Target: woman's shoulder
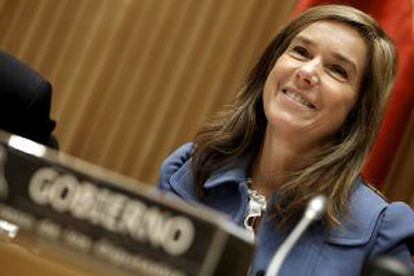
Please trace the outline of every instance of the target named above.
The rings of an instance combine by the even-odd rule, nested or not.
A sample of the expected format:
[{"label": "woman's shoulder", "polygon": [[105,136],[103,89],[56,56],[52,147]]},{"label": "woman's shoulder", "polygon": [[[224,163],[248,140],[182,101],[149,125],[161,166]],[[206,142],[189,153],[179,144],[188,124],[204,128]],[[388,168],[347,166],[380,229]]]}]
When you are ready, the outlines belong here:
[{"label": "woman's shoulder", "polygon": [[391,202],[381,197],[375,189],[368,185],[364,185],[366,190],[365,194],[370,194],[373,199],[367,201],[364,205],[365,208],[370,208],[371,205],[367,204],[367,203],[375,201],[382,202],[383,206],[375,221],[372,243],[372,250],[371,257],[382,255],[392,255],[402,260],[406,260],[408,264],[413,265],[411,255],[414,255],[414,211],[409,205],[401,201]]},{"label": "woman's shoulder", "polygon": [[402,202],[388,202],[385,197],[374,188],[360,179],[357,184],[356,188],[351,197],[349,205],[348,215],[341,220],[341,227],[336,228],[331,231],[329,237],[328,242],[334,244],[350,246],[366,246],[370,249],[372,257],[385,254],[392,254],[391,251],[396,248],[405,248],[401,254],[406,254],[404,258],[409,259],[409,251],[414,254],[414,212],[410,206]]},{"label": "woman's shoulder", "polygon": [[379,216],[389,204],[384,198],[375,192],[360,178],[357,181],[356,186],[349,200],[347,214],[344,214],[340,219],[340,226],[332,228],[328,236],[328,242],[331,243],[340,245],[353,246],[363,245],[367,243],[371,237]]},{"label": "woman's shoulder", "polygon": [[414,228],[414,211],[409,205],[403,202],[391,202],[377,189],[373,186],[361,179],[360,179],[355,191],[351,197],[350,204],[350,209],[351,215],[365,221],[372,217],[372,218],[377,220],[383,217],[392,217],[395,221],[399,220],[406,221],[410,227]]},{"label": "woman's shoulder", "polygon": [[166,171],[175,170],[180,167],[191,158],[191,154],[193,150],[194,146],[194,144],[190,142],[184,144],[179,147],[171,154],[166,158],[161,167],[161,171],[166,170]]},{"label": "woman's shoulder", "polygon": [[161,167],[160,172],[158,187],[159,190],[169,193],[176,194],[188,200],[196,199],[193,189],[192,185],[191,170],[191,161],[190,163],[192,152],[194,147],[194,143],[186,143],[178,148],[170,155],[166,158]]}]

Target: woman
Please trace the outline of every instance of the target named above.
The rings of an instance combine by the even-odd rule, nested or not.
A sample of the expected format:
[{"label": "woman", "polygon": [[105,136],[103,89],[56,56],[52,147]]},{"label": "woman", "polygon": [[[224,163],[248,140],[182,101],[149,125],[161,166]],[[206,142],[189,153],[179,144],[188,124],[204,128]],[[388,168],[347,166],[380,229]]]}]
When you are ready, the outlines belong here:
[{"label": "woman", "polygon": [[325,194],[329,200],[326,212],[321,221],[313,226],[293,249],[282,268],[280,275],[359,275],[366,262],[379,255],[389,254],[412,266],[409,239],[414,238],[414,215],[410,207],[402,203],[388,203],[370,188],[359,175],[365,159],[373,144],[379,127],[385,103],[396,75],[396,52],[393,43],[375,21],[363,12],[347,6],[329,5],[310,9],[285,27],[272,41],[251,72],[232,109],[222,114],[199,132],[192,143],[182,146],[165,161],[161,170],[160,189],[177,195],[186,201],[197,202],[228,214],[235,223],[252,231],[257,239],[257,247],[251,269],[252,274],[266,270],[273,254],[300,217],[308,201],[317,194]]}]

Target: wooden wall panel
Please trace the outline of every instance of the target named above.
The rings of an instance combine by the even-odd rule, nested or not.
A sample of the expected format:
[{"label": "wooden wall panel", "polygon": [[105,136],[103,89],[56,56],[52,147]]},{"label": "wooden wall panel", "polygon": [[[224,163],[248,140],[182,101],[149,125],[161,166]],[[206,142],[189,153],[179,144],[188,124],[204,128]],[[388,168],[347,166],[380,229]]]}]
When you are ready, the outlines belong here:
[{"label": "wooden wall panel", "polygon": [[414,208],[414,109],[411,114],[411,118],[395,158],[389,175],[386,182],[385,193],[392,201],[399,200],[408,203]]},{"label": "wooden wall panel", "polygon": [[234,0],[157,0],[0,0],[0,48],[16,56],[27,63],[51,81],[54,87],[52,115],[58,122],[56,133],[62,151],[146,182],[156,183],[160,163],[174,148],[191,139],[200,125],[204,122],[223,105],[229,102],[258,55],[278,29],[285,22],[295,1],[253,0],[242,1]]}]

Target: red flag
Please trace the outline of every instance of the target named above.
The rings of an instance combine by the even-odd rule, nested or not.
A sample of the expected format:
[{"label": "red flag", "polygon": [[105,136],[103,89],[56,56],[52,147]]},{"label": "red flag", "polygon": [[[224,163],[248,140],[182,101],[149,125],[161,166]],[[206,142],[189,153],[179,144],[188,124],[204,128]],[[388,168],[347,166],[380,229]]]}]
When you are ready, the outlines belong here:
[{"label": "red flag", "polygon": [[324,4],[344,4],[352,6],[361,10],[369,14],[376,19],[387,33],[393,40],[397,47],[398,51],[398,73],[397,80],[389,100],[384,120],[381,127],[376,143],[369,159],[364,169],[363,173],[368,182],[380,187],[384,184],[386,176],[390,169],[391,165],[414,106],[414,54],[413,15],[412,4],[411,0],[346,0],[342,1],[326,0],[300,0],[294,10],[292,15],[296,15],[312,6]]}]

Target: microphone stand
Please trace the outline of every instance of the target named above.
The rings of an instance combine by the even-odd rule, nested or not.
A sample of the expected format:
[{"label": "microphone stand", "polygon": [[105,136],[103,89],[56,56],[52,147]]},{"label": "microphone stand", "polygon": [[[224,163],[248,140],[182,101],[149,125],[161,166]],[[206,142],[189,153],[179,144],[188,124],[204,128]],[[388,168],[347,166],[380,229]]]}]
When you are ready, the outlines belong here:
[{"label": "microphone stand", "polygon": [[290,234],[286,240],[281,246],[278,251],[274,254],[271,261],[266,273],[265,276],[274,276],[278,275],[284,261],[291,250],[298,240],[300,238],[311,223],[319,219],[324,211],[326,206],[326,196],[318,195],[311,199],[306,209],[303,217]]}]

